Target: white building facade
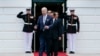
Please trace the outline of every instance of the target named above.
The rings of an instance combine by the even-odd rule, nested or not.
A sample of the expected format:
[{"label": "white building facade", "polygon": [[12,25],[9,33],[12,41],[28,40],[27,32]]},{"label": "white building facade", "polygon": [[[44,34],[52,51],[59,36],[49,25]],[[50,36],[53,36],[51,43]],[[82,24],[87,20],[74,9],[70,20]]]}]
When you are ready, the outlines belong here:
[{"label": "white building facade", "polygon": [[24,24],[23,20],[17,18],[16,15],[21,11],[25,11],[26,8],[31,7],[31,2],[32,4],[31,0],[0,0],[0,20],[1,18],[0,23],[0,52],[24,52],[24,47],[23,49],[24,45],[23,42],[24,44],[24,38],[22,32],[23,22]]},{"label": "white building facade", "polygon": [[[81,24],[80,25],[81,29],[80,27],[80,33],[78,35],[76,43],[76,53],[100,53],[100,43],[99,45],[100,41],[100,18],[99,20],[100,16],[100,1],[98,0],[68,0],[67,4],[68,8],[74,8],[76,10],[76,14],[79,16]],[[32,6],[31,2],[32,4],[32,1],[30,0],[0,0],[0,52],[24,52],[24,48],[23,48],[24,46],[23,41],[24,43],[24,38],[22,33],[23,21],[23,20],[17,18],[16,16],[19,12],[24,10],[25,12],[25,9]]]},{"label": "white building facade", "polygon": [[76,52],[79,53],[100,53],[100,43],[99,45],[100,41],[100,0],[68,0],[67,4],[68,2],[68,5],[69,8],[74,8],[76,10],[76,14],[78,15],[80,19],[80,24],[81,22],[80,27],[80,32],[77,38],[76,45]]}]

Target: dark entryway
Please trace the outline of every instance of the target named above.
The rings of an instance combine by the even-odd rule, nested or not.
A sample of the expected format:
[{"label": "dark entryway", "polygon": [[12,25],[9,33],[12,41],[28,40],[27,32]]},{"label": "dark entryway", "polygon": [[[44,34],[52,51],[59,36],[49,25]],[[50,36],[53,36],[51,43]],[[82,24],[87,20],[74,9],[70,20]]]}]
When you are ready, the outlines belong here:
[{"label": "dark entryway", "polygon": [[[32,12],[36,17],[37,20],[38,18],[41,14],[41,8],[43,7],[47,7],[49,11],[50,10],[59,12],[59,14],[62,14],[64,12],[64,8],[63,3],[53,3],[47,2],[49,3],[45,3],[41,2],[43,3],[33,3],[32,6]],[[39,32],[37,31],[35,35],[35,39],[34,37],[33,42],[34,42],[32,47],[33,51],[39,51]],[[66,39],[67,38],[63,39],[60,41],[59,42],[59,51],[65,51],[66,47]]]}]

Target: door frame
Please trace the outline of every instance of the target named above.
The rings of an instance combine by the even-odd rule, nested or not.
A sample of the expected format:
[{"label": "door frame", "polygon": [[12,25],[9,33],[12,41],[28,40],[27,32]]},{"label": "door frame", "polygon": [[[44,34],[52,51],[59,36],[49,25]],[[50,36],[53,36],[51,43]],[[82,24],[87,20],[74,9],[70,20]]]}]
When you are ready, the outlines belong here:
[{"label": "door frame", "polygon": [[[36,6],[37,6],[37,2],[33,2],[33,0],[32,0],[32,7],[31,8],[32,9],[32,14],[35,16],[36,16]],[[62,41],[62,48],[63,48],[63,52],[66,52],[66,47],[64,46],[65,44],[64,42],[65,42],[65,40],[68,40],[66,39],[67,36],[66,36],[66,31],[64,31],[64,37],[63,37],[63,41]],[[67,0],[66,1],[62,3],[62,7],[63,7],[63,13],[67,11]],[[63,19],[63,25],[65,25],[64,27],[64,30],[66,29],[66,19]],[[34,50],[33,51],[36,51],[36,48],[35,48],[35,33],[34,33]],[[53,2],[53,3],[57,3],[57,2]],[[45,2],[43,2],[44,4]],[[50,2],[50,3],[52,3]],[[42,3],[42,2],[41,2]],[[49,2],[48,2],[49,3]],[[61,2],[60,2],[61,3]],[[67,44],[67,43],[66,44]]]}]

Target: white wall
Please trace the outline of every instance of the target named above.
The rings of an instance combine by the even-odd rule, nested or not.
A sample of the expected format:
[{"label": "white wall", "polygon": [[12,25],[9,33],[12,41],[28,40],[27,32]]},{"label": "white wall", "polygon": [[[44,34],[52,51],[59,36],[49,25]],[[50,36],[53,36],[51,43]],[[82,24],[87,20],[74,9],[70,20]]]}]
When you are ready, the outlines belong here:
[{"label": "white wall", "polygon": [[[81,27],[81,31],[78,36],[77,39],[76,47],[77,53],[100,53],[100,43],[99,45],[100,41],[100,18],[99,20],[100,16],[100,1],[98,0],[68,0],[68,7],[71,8],[75,8],[76,12],[76,14],[80,17]],[[31,0],[0,0],[0,52],[23,52],[24,50],[23,39],[24,39],[22,35],[23,35],[21,30],[22,30],[23,25],[23,21],[17,18],[16,17],[17,13],[24,10],[28,7],[31,7]]]},{"label": "white wall", "polygon": [[31,7],[31,0],[0,0],[0,52],[23,52],[24,50],[23,46],[24,48],[23,40],[23,38],[24,40],[22,32],[23,22],[22,20],[17,18],[16,16],[19,12],[24,10],[25,12],[25,9]]},{"label": "white wall", "polygon": [[76,14],[79,16],[81,25],[80,24],[81,29],[80,27],[80,33],[78,35],[76,43],[76,52],[79,53],[100,53],[100,0],[68,0],[68,7],[70,8],[74,8],[76,10]]}]

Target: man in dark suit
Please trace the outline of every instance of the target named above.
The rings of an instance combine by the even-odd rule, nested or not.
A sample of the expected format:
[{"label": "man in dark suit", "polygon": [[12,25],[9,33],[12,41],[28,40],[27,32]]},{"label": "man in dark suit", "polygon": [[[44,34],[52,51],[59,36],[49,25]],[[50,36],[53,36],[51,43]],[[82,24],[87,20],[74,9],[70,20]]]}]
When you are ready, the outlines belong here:
[{"label": "man in dark suit", "polygon": [[59,14],[58,12],[54,12],[53,15],[53,24],[49,27],[51,31],[50,30],[51,36],[51,40],[50,38],[51,42],[50,40],[51,44],[50,42],[51,45],[48,47],[52,50],[50,50],[51,52],[51,56],[53,55],[53,51],[54,52],[54,56],[57,56],[58,54],[58,49],[59,39],[60,41],[63,33],[63,29],[62,20],[58,18]]},{"label": "man in dark suit", "polygon": [[26,12],[28,13],[24,14],[22,13],[24,12],[20,12],[17,16],[19,18],[23,19],[24,23],[23,32],[25,39],[25,52],[27,53],[31,53],[32,52],[31,48],[32,44],[32,39],[33,31],[33,27],[35,24],[35,19],[32,15],[31,13],[31,9],[26,9]]},{"label": "man in dark suit", "polygon": [[[45,48],[45,42],[47,47],[47,53],[46,51],[47,55],[48,56],[50,56],[49,47],[48,49],[49,45],[48,46],[49,42],[50,37],[51,39],[50,35],[50,31],[49,27],[52,23],[52,17],[47,14],[47,9],[48,8],[44,7],[40,10],[42,11],[42,15],[40,16],[39,16],[37,24],[38,25],[33,28],[40,30],[38,31],[40,31],[40,35],[39,39],[40,43],[39,56],[43,56],[44,46]],[[46,26],[48,27],[45,27]]]}]

